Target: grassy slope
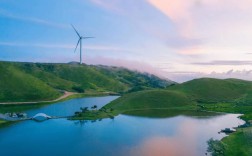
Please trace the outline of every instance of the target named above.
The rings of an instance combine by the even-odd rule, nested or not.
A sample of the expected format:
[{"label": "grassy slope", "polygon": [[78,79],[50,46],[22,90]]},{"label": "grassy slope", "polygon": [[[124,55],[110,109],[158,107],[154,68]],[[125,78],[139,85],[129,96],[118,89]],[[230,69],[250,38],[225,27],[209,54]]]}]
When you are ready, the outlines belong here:
[{"label": "grassy slope", "polygon": [[220,103],[226,103],[230,102],[235,110],[241,107],[249,107],[249,105],[241,103],[241,99],[247,99],[248,96],[250,96],[250,91],[252,91],[252,82],[248,81],[239,80],[233,79],[222,80],[206,78],[193,80],[182,84],[180,84],[169,87],[165,90],[153,90],[136,92],[125,95],[109,104],[104,108],[112,108],[118,111],[124,111],[132,109],[142,109],[165,108],[178,107],[193,106],[197,104],[208,105],[207,107],[211,107],[216,108],[215,106],[219,104],[222,107],[217,107],[217,109],[224,108]]},{"label": "grassy slope", "polygon": [[248,81],[241,80],[235,79],[230,79],[222,80],[210,78],[204,78],[200,79],[197,79],[173,86],[167,89],[179,91],[184,93],[194,100],[195,100],[200,103],[207,103],[226,102],[240,102],[245,99],[246,99],[248,103],[249,97],[251,97],[252,86],[252,82]]},{"label": "grassy slope", "polygon": [[[124,92],[128,90],[141,80],[141,86],[144,86],[154,88],[159,88],[168,86],[174,82],[168,80],[164,80],[154,76],[150,77],[148,81],[147,80],[146,74],[140,73],[136,71],[132,71],[124,68],[120,68],[103,66],[92,66],[73,64],[44,64],[38,63],[34,64],[28,63],[16,63],[19,67],[19,68],[32,75],[41,79],[49,84],[53,82],[53,86],[57,87],[63,84],[67,86],[61,88],[65,90],[71,90],[73,86],[79,86],[85,89],[91,89],[96,90],[107,91]],[[163,84],[163,86],[155,85],[152,81]],[[116,73],[114,69],[114,68],[117,68]],[[127,82],[123,81],[127,78]],[[108,70],[104,71],[104,69],[105,68]]]},{"label": "grassy slope", "polygon": [[175,82],[167,80],[162,79],[154,75],[146,73],[140,73],[136,71],[132,72],[132,71],[125,68],[120,67],[116,67],[98,66],[94,66],[94,68],[95,68],[102,73],[112,78],[113,77],[114,77],[119,81],[125,84],[130,88],[128,92],[131,92],[143,90],[150,88],[167,88],[165,87],[172,85],[170,84],[175,84]]},{"label": "grassy slope", "polygon": [[59,88],[64,90],[73,91],[74,91],[72,87],[77,86],[85,90],[86,89],[91,89],[99,91],[116,91],[114,92],[124,91],[127,89],[125,85],[115,80],[111,79],[105,75],[98,72],[91,67],[89,66],[83,65],[59,64],[44,64],[36,63],[38,64],[24,63],[18,63],[16,64],[20,67],[19,68],[32,75],[39,78],[53,87]]},{"label": "grassy slope", "polygon": [[142,91],[126,94],[105,106],[104,109],[111,109],[118,113],[123,113],[132,110],[160,109],[167,108],[181,108],[188,109],[188,108],[200,110],[205,110],[246,114],[242,117],[247,120],[252,120],[252,107],[250,99],[251,95],[250,93],[252,90],[252,84],[250,81],[246,81],[233,79],[222,80],[205,78],[190,81],[179,85],[172,86],[165,90],[152,90]]},{"label": "grassy slope", "polygon": [[53,68],[53,66],[47,65],[34,64],[28,63],[16,63],[15,65],[21,70],[37,78],[38,78],[49,85],[54,88],[61,89],[59,90],[75,91],[71,88],[74,86],[76,86],[78,85],[74,82],[66,80],[56,76],[56,75],[47,71],[46,72],[46,68],[51,69],[49,68]]},{"label": "grassy slope", "polygon": [[46,84],[40,80],[30,75],[23,72],[11,65],[7,65],[3,63],[0,62],[0,89],[0,100],[1,102],[14,101],[31,101],[48,100],[57,98],[60,94],[60,93]]},{"label": "grassy slope", "polygon": [[[126,95],[105,106],[108,108],[114,108],[114,111],[123,112],[127,114],[127,110],[140,108],[157,108],[161,107],[163,108],[168,107],[172,109],[174,107],[180,106],[187,109],[185,106],[195,103],[205,107],[197,109],[215,111],[220,112],[241,113],[246,114],[242,117],[247,121],[252,120],[252,99],[251,101],[252,82],[234,79],[219,80],[217,79],[204,78],[190,81],[185,83],[173,86],[168,88],[167,92],[161,91],[156,91],[138,92],[131,94]],[[222,140],[225,145],[226,149],[225,153],[230,156],[235,155],[252,155],[252,127],[245,128],[239,128],[237,132],[230,135]],[[128,113],[133,115],[152,116],[154,111],[150,110],[151,114],[152,115],[148,115],[148,112],[138,111]],[[165,116],[165,113],[171,113],[168,111],[164,111],[163,110],[155,112],[161,115],[158,116]],[[182,100],[183,102],[179,101]]]},{"label": "grassy slope", "polygon": [[[113,92],[124,93],[131,89],[134,84],[135,84],[134,79],[147,79],[145,75],[137,72],[128,70],[121,68],[115,72],[113,70],[105,72],[101,72],[103,71],[100,66],[92,66],[73,64],[57,64],[35,63],[28,63],[6,62],[0,62],[0,89],[0,102],[19,101],[35,101],[52,99],[56,99],[59,95],[58,90],[75,91],[73,92],[80,91],[105,92]],[[140,86],[146,87],[153,86],[152,79],[157,82],[162,82],[166,86],[170,84],[168,81],[154,77],[147,81],[143,81]],[[121,80],[128,79],[127,83]],[[154,87],[160,88],[160,86],[156,86]],[[108,69],[111,67],[105,67]]]},{"label": "grassy slope", "polygon": [[76,82],[82,86],[82,87],[96,90],[102,91],[106,91],[123,92],[127,90],[127,88],[125,85],[125,84],[119,82],[114,79],[112,79],[105,75],[97,71],[91,67],[90,66],[86,66],[83,68],[82,66],[76,65],[72,65],[69,69],[69,66],[63,65],[59,66],[58,66],[56,70],[54,72],[56,75],[64,79]]},{"label": "grassy slope", "polygon": [[140,109],[157,109],[164,108],[179,107],[183,107],[187,106],[193,102],[182,93],[177,92],[173,91],[159,90],[149,90],[147,91],[142,91],[128,94],[119,98],[107,105],[106,106],[105,108],[113,108],[114,110],[123,111],[133,110]]},{"label": "grassy slope", "polygon": [[85,112],[75,116],[75,117],[71,119],[89,119],[93,120],[103,118],[108,118],[112,116],[115,116],[119,114],[129,114],[133,115],[146,116],[145,114],[150,112],[150,110],[152,115],[154,109],[156,114],[152,117],[161,117],[166,116],[167,118],[167,113],[171,110],[175,110],[180,111],[188,109],[194,109],[195,107],[194,103],[182,93],[174,92],[176,91],[158,90],[148,90],[146,91],[142,91],[126,94],[123,96],[113,101],[97,111],[91,111]]},{"label": "grassy slope", "polygon": [[[245,115],[241,117],[247,121],[252,120],[252,82],[248,81],[234,79],[230,79],[222,80],[205,78],[191,81],[175,86],[171,87],[172,90],[180,91],[187,94],[191,98],[198,102],[205,108],[202,109],[213,111],[235,113],[241,113]],[[241,155],[248,156],[252,155],[252,127],[248,127],[246,128],[240,128],[234,133],[227,137],[221,140],[225,146],[225,155],[232,156],[239,156]]]},{"label": "grassy slope", "polygon": [[[225,146],[225,152],[227,156],[251,156],[252,154],[252,128],[250,124],[250,127],[243,128],[239,128],[238,127],[237,132],[233,133],[227,137],[226,137],[221,140]],[[205,106],[204,110],[233,113],[239,113],[244,114],[241,118],[248,122],[252,120],[252,106],[242,105],[238,105],[230,103],[218,103],[214,105],[205,104],[204,106]]]},{"label": "grassy slope", "polygon": [[225,154],[228,156],[251,156],[252,152],[252,128],[250,127],[246,127],[248,128],[241,128],[237,130],[238,131],[234,133],[229,136],[222,139],[223,144],[224,143],[226,150],[225,149]]},{"label": "grassy slope", "polygon": [[145,91],[141,91],[127,94],[119,98],[105,106],[104,109],[109,110],[114,110],[110,112],[109,111],[110,115],[125,114],[141,116],[158,117],[166,117],[171,116],[172,112],[171,110],[176,110],[176,114],[178,114],[178,111],[182,113],[182,111],[186,109],[194,109],[194,103],[182,93],[177,92],[173,91],[161,90],[149,90]]},{"label": "grassy slope", "polygon": [[[35,64],[25,63],[21,64],[19,63],[20,68],[26,72],[31,74],[34,76],[38,77],[44,81],[48,83],[54,87],[58,87],[63,84],[66,85],[60,88],[67,90],[72,90],[73,86],[78,86],[84,89],[88,89],[100,91],[111,91],[123,93],[131,89],[138,84],[143,87],[158,88],[166,87],[174,83],[168,80],[164,80],[152,75],[151,77],[147,76],[146,74],[137,72],[138,71],[133,71],[123,68],[112,67],[102,66],[93,66],[70,64]],[[66,82],[61,82],[64,80]]]},{"label": "grassy slope", "polygon": [[0,120],[0,125],[6,123],[6,121],[2,120]]}]

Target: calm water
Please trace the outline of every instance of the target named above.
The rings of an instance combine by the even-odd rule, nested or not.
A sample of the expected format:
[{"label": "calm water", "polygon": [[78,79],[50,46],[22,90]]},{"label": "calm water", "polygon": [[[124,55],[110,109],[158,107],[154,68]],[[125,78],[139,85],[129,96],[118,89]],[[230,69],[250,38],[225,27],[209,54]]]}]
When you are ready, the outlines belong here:
[{"label": "calm water", "polygon": [[[171,156],[175,155],[182,156],[203,156],[206,151],[207,147],[206,141],[211,138],[220,139],[226,135],[218,133],[221,129],[235,127],[245,122],[241,121],[235,113],[206,118],[196,118],[184,116],[178,116],[170,118],[157,119],[120,115],[113,120],[109,119],[105,119],[101,121],[92,122],[76,121],[71,121],[64,119],[60,119],[50,120],[43,122],[25,121],[0,129],[0,155],[7,156],[56,156],[90,156],[94,155],[101,156],[154,156]],[[99,97],[76,99],[63,102],[41,108],[36,110],[28,111],[29,115],[33,115],[39,112],[43,112],[49,115],[56,116],[62,116],[71,115],[82,106],[92,106],[95,104],[101,107],[103,105],[116,98],[112,96],[106,97]]]}]

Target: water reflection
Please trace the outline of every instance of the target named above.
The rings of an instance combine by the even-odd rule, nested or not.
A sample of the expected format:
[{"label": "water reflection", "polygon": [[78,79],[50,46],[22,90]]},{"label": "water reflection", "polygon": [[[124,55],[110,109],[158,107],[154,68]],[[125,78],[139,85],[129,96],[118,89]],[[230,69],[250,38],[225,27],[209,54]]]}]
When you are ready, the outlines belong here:
[{"label": "water reflection", "polygon": [[197,155],[197,130],[195,127],[197,126],[194,122],[190,121],[186,121],[181,123],[176,132],[174,135],[169,137],[165,136],[157,136],[148,138],[142,142],[141,142],[139,146],[134,149],[130,155],[141,156],[154,156],[152,155],[159,156],[193,156]]},{"label": "water reflection", "polygon": [[207,137],[212,137],[216,139],[220,139],[226,135],[224,134],[220,134],[218,135],[217,131],[223,127],[233,127],[238,125],[238,123],[244,123],[243,121],[237,118],[233,118],[239,115],[235,115],[227,114],[229,115],[217,116],[219,117],[210,118],[207,120],[203,120],[187,119],[181,122],[173,135],[159,135],[151,136],[146,138],[142,141],[135,147],[131,149],[130,155],[135,156],[154,156],[152,155],[159,156],[186,156],[205,155],[207,152]]},{"label": "water reflection", "polygon": [[129,155],[142,156],[195,156],[196,154],[194,150],[193,151],[194,146],[192,145],[188,145],[178,138],[174,138],[158,137],[154,137],[156,138],[151,138],[143,142],[140,147],[138,147]]},{"label": "water reflection", "polygon": [[27,112],[28,116],[32,116],[38,113],[42,113],[41,112],[51,116],[73,116],[76,111],[80,111],[81,106],[82,107],[86,107],[90,108],[96,105],[98,109],[102,107],[111,101],[112,101],[120,96],[105,96],[103,97],[95,97],[81,98],[73,99],[66,101],[44,106],[44,107],[32,110],[31,110]]},{"label": "water reflection", "polygon": [[[0,151],[1,155],[15,156],[18,155],[37,156],[54,155],[67,156],[71,155],[75,156],[92,155],[121,156],[187,156],[204,155],[208,147],[207,142],[210,138],[216,139],[220,139],[226,135],[217,133],[222,129],[235,127],[245,122],[237,118],[240,115],[232,114],[224,114],[216,116],[210,116],[202,118],[174,114],[173,117],[157,118],[142,117],[123,115],[119,115],[113,120],[110,119],[96,120],[96,122],[88,121],[72,121],[65,119],[48,120],[47,122],[38,123],[31,121],[20,122],[5,128],[0,128]],[[59,107],[60,105],[54,107],[50,106],[41,110],[34,110],[33,112],[39,111],[52,115],[47,112],[57,113],[69,106],[70,110],[65,111],[65,113],[72,113],[77,110],[72,109],[73,105],[77,108],[83,107],[96,103],[105,104],[112,99],[102,98],[96,98],[88,100],[84,100],[78,104],[70,100],[70,103],[65,103]]]},{"label": "water reflection", "polygon": [[88,121],[86,120],[76,120],[78,121],[74,121],[75,126],[76,125],[80,125],[81,127],[88,123]]}]

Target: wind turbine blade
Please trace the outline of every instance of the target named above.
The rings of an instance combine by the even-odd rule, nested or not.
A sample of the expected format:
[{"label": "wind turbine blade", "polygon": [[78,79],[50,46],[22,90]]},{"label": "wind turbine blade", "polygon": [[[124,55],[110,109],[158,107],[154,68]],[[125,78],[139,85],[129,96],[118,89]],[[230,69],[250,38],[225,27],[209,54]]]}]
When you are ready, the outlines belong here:
[{"label": "wind turbine blade", "polygon": [[75,48],[74,52],[76,52],[76,50],[79,44],[81,39],[79,39]]},{"label": "wind turbine blade", "polygon": [[78,32],[72,24],[71,25],[75,31],[77,35],[81,38],[80,34]]},{"label": "wind turbine blade", "polygon": [[83,39],[94,38],[96,37],[82,37]]}]

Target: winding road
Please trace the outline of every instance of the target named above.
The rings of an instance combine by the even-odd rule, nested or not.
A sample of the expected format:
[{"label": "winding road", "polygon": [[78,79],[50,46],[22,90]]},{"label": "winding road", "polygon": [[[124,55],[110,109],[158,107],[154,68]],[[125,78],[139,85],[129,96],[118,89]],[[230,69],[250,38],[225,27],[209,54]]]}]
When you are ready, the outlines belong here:
[{"label": "winding road", "polygon": [[13,104],[34,104],[43,103],[56,102],[68,97],[69,96],[74,95],[72,94],[77,94],[79,93],[69,92],[65,91],[64,93],[65,94],[60,97],[54,100],[42,101],[28,102],[6,102],[0,103],[0,105]]}]

